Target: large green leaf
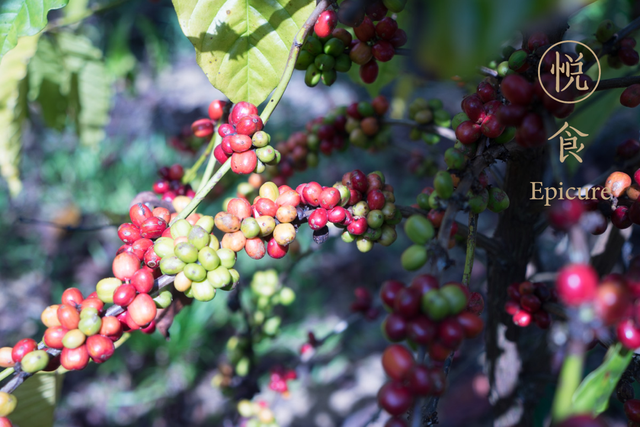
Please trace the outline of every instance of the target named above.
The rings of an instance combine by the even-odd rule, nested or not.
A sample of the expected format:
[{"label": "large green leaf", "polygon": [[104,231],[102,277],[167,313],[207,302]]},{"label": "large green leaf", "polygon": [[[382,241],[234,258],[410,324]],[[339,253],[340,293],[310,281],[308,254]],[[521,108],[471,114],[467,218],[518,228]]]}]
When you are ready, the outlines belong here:
[{"label": "large green leaf", "polygon": [[614,346],[610,347],[602,364],[585,378],[573,395],[572,409],[572,413],[578,414],[591,413],[594,417],[603,412],[607,409],[610,396],[614,392],[616,385],[632,359],[633,352],[625,349],[619,343]]},{"label": "large green leaf", "polygon": [[52,427],[54,424],[54,412],[56,404],[59,398],[62,385],[63,375],[54,373],[45,373],[35,375],[26,380],[13,394],[16,396],[18,403],[16,409],[9,417],[12,422],[17,426],[24,427]]},{"label": "large green leaf", "polygon": [[30,36],[37,34],[44,28],[47,23],[47,15],[50,10],[64,7],[68,2],[68,0],[2,0],[0,3],[0,60],[10,50],[16,46],[19,37]]},{"label": "large green leaf", "polygon": [[214,87],[220,90],[233,102],[248,101],[257,105],[264,101],[272,90],[276,87],[283,72],[289,51],[295,35],[315,7],[314,0],[173,0],[181,28],[195,47],[197,61]]},{"label": "large green leaf", "polygon": [[15,196],[21,191],[22,185],[19,175],[19,165],[21,145],[21,131],[23,122],[26,115],[26,85],[21,83],[26,80],[27,68],[28,63],[36,51],[39,35],[20,38],[17,47],[4,56],[0,63],[0,172],[8,184],[10,193]]}]

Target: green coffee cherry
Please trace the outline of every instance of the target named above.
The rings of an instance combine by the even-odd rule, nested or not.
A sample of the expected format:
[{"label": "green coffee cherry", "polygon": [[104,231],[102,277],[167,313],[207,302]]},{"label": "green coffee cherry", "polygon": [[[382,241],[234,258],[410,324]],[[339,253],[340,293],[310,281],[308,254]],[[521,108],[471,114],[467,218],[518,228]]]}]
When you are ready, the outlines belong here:
[{"label": "green coffee cherry", "polygon": [[257,159],[256,164],[256,166],[253,172],[259,174],[261,174],[266,170],[266,166],[261,160]]},{"label": "green coffee cherry", "polygon": [[197,282],[205,280],[207,272],[203,266],[195,263],[189,263],[184,267],[183,271],[186,277],[192,281]]},{"label": "green coffee cherry", "polygon": [[190,223],[183,219],[178,219],[170,228],[171,234],[173,239],[180,237],[187,237],[190,232],[192,227]]},{"label": "green coffee cherry", "polygon": [[349,139],[350,143],[357,147],[364,148],[366,147],[368,142],[368,138],[361,128],[360,128],[353,130],[349,135]]},{"label": "green coffee cherry", "polygon": [[486,189],[482,189],[478,194],[469,193],[469,202],[468,200],[469,207],[472,213],[478,214],[486,210],[488,204],[489,198],[489,194]]},{"label": "green coffee cherry", "polygon": [[433,121],[434,116],[431,110],[430,109],[426,109],[420,111],[415,114],[414,119],[417,123],[422,124],[427,124]]},{"label": "green coffee cherry", "polygon": [[399,224],[402,220],[403,219],[402,214],[399,210],[396,209],[394,213],[394,215],[391,219],[387,220],[386,221],[387,224],[393,226]]},{"label": "green coffee cherry", "polygon": [[419,245],[424,245],[432,239],[435,234],[435,230],[431,222],[424,216],[415,214],[409,217],[405,223],[404,228],[405,232],[411,241]]},{"label": "green coffee cherry", "polygon": [[84,343],[86,339],[86,335],[78,329],[74,329],[67,332],[63,338],[62,342],[65,348],[74,349],[79,347]]},{"label": "green coffee cherry", "polygon": [[501,189],[496,187],[492,187],[489,191],[489,196],[488,207],[492,212],[499,213],[503,211],[509,207],[510,201],[508,195]]},{"label": "green coffee cherry", "polygon": [[343,53],[336,58],[335,71],[346,73],[350,70],[352,66],[352,62],[349,56],[349,55]]},{"label": "green coffee cherry", "polygon": [[516,128],[514,127],[507,127],[505,129],[501,135],[494,139],[495,143],[503,144],[508,142],[512,140],[515,136],[516,132]]},{"label": "green coffee cherry", "polygon": [[274,166],[279,164],[281,160],[281,153],[276,149],[274,150],[275,154],[275,158],[272,161],[267,164],[270,166]]},{"label": "green coffee cherry", "polygon": [[307,69],[305,73],[305,84],[310,87],[314,87],[317,86],[321,79],[321,72],[314,64],[310,64]]},{"label": "green coffee cherry", "polygon": [[504,77],[508,74],[510,70],[508,61],[504,61],[500,63],[499,63],[497,67],[497,72],[500,77]]},{"label": "green coffee cherry", "polygon": [[601,22],[598,27],[595,34],[596,37],[599,42],[604,43],[613,37],[617,30],[617,26],[609,19],[608,19]]},{"label": "green coffee cherry", "polygon": [[326,42],[323,49],[324,53],[332,56],[337,57],[343,54],[345,49],[345,45],[343,41],[337,38],[332,38]]},{"label": "green coffee cherry", "polygon": [[355,216],[362,217],[366,217],[370,211],[368,204],[364,201],[360,201],[354,205],[352,209],[353,211],[353,215]]},{"label": "green coffee cherry", "polygon": [[309,65],[312,64],[315,58],[311,53],[305,50],[301,50],[295,65],[295,69],[298,70],[306,70]]},{"label": "green coffee cherry", "polygon": [[159,295],[154,298],[153,299],[156,304],[156,307],[164,309],[169,307],[172,301],[173,297],[170,291],[163,291],[159,293]]},{"label": "green coffee cherry", "polygon": [[321,142],[319,138],[316,134],[309,134],[307,137],[307,148],[311,151],[318,151],[320,143]]},{"label": "green coffee cherry", "polygon": [[175,255],[174,250],[174,240],[170,238],[166,237],[159,237],[154,244],[154,250],[156,254],[162,258],[173,256]]},{"label": "green coffee cherry", "polygon": [[523,50],[516,50],[509,58],[509,69],[516,71],[524,66],[526,62],[527,58],[527,53]]},{"label": "green coffee cherry", "polygon": [[446,285],[439,290],[442,297],[448,302],[450,309],[450,314],[455,315],[459,313],[465,309],[467,305],[467,298],[463,290],[457,285],[450,284]]},{"label": "green coffee cherry", "polygon": [[49,355],[43,350],[36,350],[24,355],[24,356],[21,362],[21,369],[25,372],[33,374],[44,369],[48,365],[49,361]]},{"label": "green coffee cherry", "polygon": [[325,54],[321,54],[316,57],[314,63],[318,70],[322,71],[331,70],[335,69],[335,57]]},{"label": "green coffee cherry", "polygon": [[255,147],[260,148],[265,147],[269,144],[271,139],[269,134],[263,131],[258,131],[253,135],[252,139],[252,143]]},{"label": "green coffee cherry", "polygon": [[[231,283],[231,276],[228,269],[223,266],[221,266],[216,269],[207,273],[207,281],[215,288],[223,288]],[[193,289],[193,283],[192,286]]]},{"label": "green coffee cherry", "polygon": [[236,286],[239,282],[240,280],[240,276],[239,272],[235,269],[232,268],[228,270],[231,277],[231,282],[229,286],[229,289],[223,289],[226,290],[231,290],[231,286],[232,287]]},{"label": "green coffee cherry", "polygon": [[403,11],[406,5],[407,1],[408,0],[383,0],[383,3],[387,9],[395,13],[398,13]]},{"label": "green coffee cherry", "polygon": [[389,221],[395,218],[395,214],[397,210],[396,205],[390,202],[386,202],[384,206],[381,211],[384,216],[385,220]]},{"label": "green coffee cherry", "polygon": [[444,159],[449,169],[458,170],[462,170],[466,163],[466,159],[464,154],[452,147],[446,150],[444,154]]},{"label": "green coffee cherry", "polygon": [[436,175],[434,179],[434,184],[435,192],[437,192],[439,197],[446,200],[452,196],[454,190],[453,186],[453,182],[451,176],[448,172],[444,171],[439,171]]},{"label": "green coffee cherry", "polygon": [[307,39],[306,43],[304,44],[303,49],[313,55],[314,58],[321,53],[322,53],[323,49],[323,48],[322,44],[318,38],[313,36],[309,36]]},{"label": "green coffee cherry", "polygon": [[432,98],[427,101],[428,106],[433,110],[435,111],[437,110],[441,110],[443,107],[443,103],[441,99],[436,98]]},{"label": "green coffee cherry", "polygon": [[86,307],[81,310],[80,315],[80,319],[83,319],[87,317],[96,317],[99,315],[99,311],[94,307]]},{"label": "green coffee cherry", "polygon": [[317,167],[319,163],[319,158],[317,154],[312,152],[308,153],[306,158],[307,166],[311,168]]},{"label": "green coffee cherry", "polygon": [[236,365],[235,370],[236,374],[241,377],[245,377],[248,375],[250,366],[250,362],[248,358],[246,357],[242,357],[238,362]]},{"label": "green coffee cherry", "polygon": [[119,279],[115,278],[106,278],[101,280],[97,283],[96,288],[97,295],[100,300],[105,303],[113,303],[113,296],[115,289],[123,283]]},{"label": "green coffee cherry", "polygon": [[439,199],[437,191],[433,191],[429,197],[429,206],[431,209],[435,209],[439,208],[440,203],[439,202],[440,199]]},{"label": "green coffee cherry", "polygon": [[196,300],[204,302],[211,301],[215,297],[216,293],[216,289],[210,284],[208,280],[197,282],[193,282],[191,287],[192,293],[193,291],[193,296]]},{"label": "green coffee cherry", "polygon": [[468,116],[464,112],[460,112],[454,116],[451,123],[451,128],[455,129],[463,122],[469,120]]},{"label": "green coffee cherry", "polygon": [[382,226],[384,222],[384,215],[383,215],[381,210],[373,210],[368,213],[367,218],[367,222],[368,226],[374,229],[379,229],[377,228],[383,227]]},{"label": "green coffee cherry", "polygon": [[[202,227],[207,233],[211,233],[213,229],[214,223],[214,219],[212,216],[206,215],[200,218],[196,223],[196,225]],[[256,133],[256,134],[260,132],[263,132],[261,131],[257,132]],[[255,138],[255,133],[254,136]],[[255,141],[254,144],[255,146]]]},{"label": "green coffee cherry", "polygon": [[269,146],[264,146],[266,147],[258,148],[256,151],[256,155],[261,162],[267,163],[272,162],[275,158],[275,150],[273,147]]},{"label": "green coffee cherry", "polygon": [[330,86],[334,84],[337,79],[337,73],[335,69],[330,69],[332,70],[325,70],[322,72],[321,79],[323,83],[327,86]]},{"label": "green coffee cherry", "polygon": [[401,263],[404,268],[409,271],[414,271],[419,269],[424,266],[427,260],[427,252],[425,247],[420,245],[412,245],[405,250],[401,256]]},{"label": "green coffee cherry", "polygon": [[350,192],[348,188],[344,185],[341,183],[337,183],[333,185],[333,188],[335,188],[339,191],[341,199],[339,204],[341,205],[339,206],[346,206],[350,198]]},{"label": "green coffee cherry", "polygon": [[0,417],[6,417],[14,411],[17,404],[17,399],[14,395],[4,392],[0,392]]},{"label": "green coffee cherry", "polygon": [[260,233],[260,227],[258,223],[255,218],[251,217],[246,217],[242,222],[241,226],[241,230],[244,236],[248,239],[257,237]]},{"label": "green coffee cherry", "polygon": [[429,204],[429,196],[431,195],[424,193],[420,193],[416,198],[416,202],[418,205],[420,209],[427,210],[431,209],[430,205]]},{"label": "green coffee cherry", "polygon": [[188,242],[196,248],[197,251],[205,247],[209,244],[211,235],[205,230],[201,227],[197,225],[193,227],[188,236]]},{"label": "green coffee cherry", "polygon": [[182,242],[175,246],[174,251],[176,255],[179,259],[185,263],[192,263],[197,261],[198,255],[198,250],[193,244],[186,242]]},{"label": "green coffee cherry", "polygon": [[263,326],[263,330],[266,335],[271,337],[276,335],[279,330],[281,322],[281,318],[279,316],[275,316],[266,320],[266,321]]},{"label": "green coffee cherry", "polygon": [[182,271],[186,264],[176,256],[170,256],[172,257],[162,258],[160,262],[160,268],[163,274],[171,275],[175,275]]},{"label": "green coffee cherry", "polygon": [[341,234],[341,238],[344,242],[349,243],[355,242],[356,236],[350,233],[350,232],[346,230]]},{"label": "green coffee cherry", "polygon": [[78,328],[83,334],[87,336],[91,336],[97,334],[101,328],[102,322],[101,318],[98,316],[94,316],[90,317],[85,317],[79,320]]},{"label": "green coffee cherry", "polygon": [[205,269],[209,271],[216,269],[220,264],[220,260],[215,250],[209,247],[205,247],[200,250],[198,254],[198,260]]},{"label": "green coffee cherry", "polygon": [[281,304],[287,306],[293,303],[295,299],[295,293],[291,288],[287,287],[283,287],[280,291],[279,293],[280,301]]},{"label": "green coffee cherry", "polygon": [[384,246],[389,246],[394,243],[397,238],[397,233],[394,227],[386,224],[381,227],[382,232],[380,238],[378,239],[378,243]]},{"label": "green coffee cherry", "polygon": [[356,246],[359,251],[363,253],[369,252],[373,247],[374,244],[373,241],[364,236],[358,236],[356,239]]},{"label": "green coffee cherry", "polygon": [[194,298],[192,286],[190,286],[184,293],[185,296],[189,298]]},{"label": "green coffee cherry", "polygon": [[422,312],[428,316],[431,319],[435,321],[439,321],[450,315],[450,306],[447,300],[441,295],[439,290],[431,290],[422,296],[421,306]]},{"label": "green coffee cherry", "polygon": [[422,133],[422,139],[429,145],[436,145],[440,140],[440,136],[435,134],[429,133]]},{"label": "green coffee cherry", "polygon": [[231,268],[235,265],[236,259],[236,254],[232,251],[229,249],[223,248],[217,251],[217,255],[219,256],[221,263],[222,266],[226,268]]},{"label": "green coffee cherry", "polygon": [[435,111],[434,116],[434,122],[439,126],[445,127],[449,127],[451,124],[451,117],[449,113],[442,109],[439,109]]},{"label": "green coffee cherry", "polygon": [[363,237],[373,242],[377,241],[381,236],[382,234],[382,229],[380,228],[371,228],[369,227],[362,236]]},{"label": "green coffee cherry", "polygon": [[357,109],[360,115],[364,117],[370,117],[375,115],[375,111],[371,103],[366,101],[362,101],[358,103],[358,105]]}]

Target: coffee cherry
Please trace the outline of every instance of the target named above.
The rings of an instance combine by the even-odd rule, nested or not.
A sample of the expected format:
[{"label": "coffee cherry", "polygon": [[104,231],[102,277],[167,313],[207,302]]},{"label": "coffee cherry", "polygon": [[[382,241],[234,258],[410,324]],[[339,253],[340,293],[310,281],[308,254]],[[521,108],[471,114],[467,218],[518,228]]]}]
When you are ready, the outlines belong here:
[{"label": "coffee cherry", "polygon": [[388,280],[382,284],[380,291],[380,297],[383,303],[387,309],[392,310],[395,304],[395,299],[398,294],[404,287],[404,283],[394,280]]},{"label": "coffee cherry", "polygon": [[4,347],[0,348],[0,367],[7,368],[15,366],[15,362],[13,360],[11,355],[12,351],[12,347]]},{"label": "coffee cherry", "polygon": [[86,316],[81,318],[78,325],[78,329],[86,336],[90,336],[94,335],[98,333],[101,327],[102,322],[100,317],[96,315]]},{"label": "coffee cherry", "polygon": [[609,193],[616,197],[620,197],[627,189],[631,185],[632,181],[630,176],[623,172],[616,171],[609,175],[605,183],[605,187]]},{"label": "coffee cherry", "polygon": [[413,398],[410,391],[407,388],[400,384],[395,382],[387,382],[379,391],[377,397],[379,406],[392,415],[400,415],[406,412],[410,408],[413,403]]},{"label": "coffee cherry", "polygon": [[385,17],[376,25],[375,30],[377,36],[385,40],[390,40],[395,34],[398,28],[398,24],[393,18],[389,17]]},{"label": "coffee cherry", "polygon": [[394,57],[395,53],[395,49],[393,45],[389,42],[384,40],[380,40],[374,44],[372,49],[373,57],[377,60],[381,62],[388,62]]},{"label": "coffee cherry", "polygon": [[636,399],[629,399],[624,402],[624,410],[625,414],[629,420],[634,423],[640,423],[640,400]]},{"label": "coffee cherry", "polygon": [[375,59],[371,59],[370,61],[365,64],[360,66],[359,74],[361,79],[364,83],[369,84],[374,83],[378,76],[379,70],[378,64]]},{"label": "coffee cherry", "polygon": [[60,362],[63,367],[68,370],[80,370],[84,369],[87,365],[89,361],[89,355],[86,347],[87,346],[83,345],[74,349],[66,348],[62,349],[60,357]]},{"label": "coffee cherry", "polygon": [[513,316],[513,320],[514,324],[519,325],[517,326],[525,327],[529,325],[531,321],[531,314],[523,310],[518,310]]},{"label": "coffee cherry", "polygon": [[249,174],[253,172],[256,167],[257,163],[257,158],[255,152],[251,151],[247,151],[242,153],[234,153],[231,157],[231,168],[234,173],[239,174]]},{"label": "coffee cherry", "polygon": [[620,96],[620,101],[621,105],[626,106],[624,107],[634,108],[640,105],[640,84],[634,84],[625,89]]},{"label": "coffee cherry", "polygon": [[113,354],[115,350],[115,347],[112,340],[102,335],[94,335],[87,338],[86,343],[86,347],[88,354],[95,363],[102,363],[109,359]]},{"label": "coffee cherry", "polygon": [[135,241],[131,246],[131,250],[134,255],[140,260],[144,259],[144,255],[148,249],[150,247],[154,244],[152,240],[147,238],[142,238]]},{"label": "coffee cherry", "polygon": [[413,342],[420,345],[427,345],[432,342],[436,335],[436,325],[425,316],[419,316],[411,320],[407,325],[407,337]]},{"label": "coffee cherry", "polygon": [[561,269],[556,280],[556,289],[561,300],[568,305],[578,305],[591,300],[595,297],[598,283],[598,277],[596,272],[591,266],[583,264],[570,264]]},{"label": "coffee cherry", "polygon": [[275,259],[279,259],[284,257],[288,253],[289,246],[284,246],[279,244],[275,239],[276,238],[272,238],[268,241],[267,248],[267,252],[269,256]]},{"label": "coffee cherry", "polygon": [[17,405],[17,399],[14,395],[4,392],[0,392],[0,417],[5,417],[12,413]]},{"label": "coffee cherry", "polygon": [[454,317],[444,320],[437,325],[437,338],[443,345],[449,349],[454,350],[460,346],[464,337],[464,330]]},{"label": "coffee cherry", "polygon": [[571,200],[567,199],[563,200],[554,200],[550,208],[548,214],[550,223],[555,229],[566,231],[572,226],[578,223],[584,211],[584,205],[580,200],[576,199]]},{"label": "coffee cherry", "polygon": [[385,372],[388,376],[394,380],[399,381],[405,380],[407,375],[415,363],[413,355],[407,348],[401,345],[395,344],[386,348],[382,356],[382,365]]},{"label": "coffee cherry", "polygon": [[192,131],[195,137],[202,138],[208,137],[212,135],[214,131],[214,124],[211,120],[207,119],[201,119],[194,121],[191,127]]},{"label": "coffee cherry", "polygon": [[431,378],[432,376],[430,370],[426,366],[422,365],[416,365],[406,375],[408,383],[408,387],[412,394],[421,396],[425,396],[431,394],[432,389],[431,382],[432,384]]},{"label": "coffee cherry", "polygon": [[432,290],[422,295],[422,312],[428,316],[431,319],[435,321],[439,321],[450,315],[451,306],[445,297],[441,295],[439,290]]},{"label": "coffee cherry", "polygon": [[250,115],[257,115],[258,111],[256,106],[248,102],[242,102],[235,104],[230,113],[229,118],[229,124],[236,126],[239,121],[244,117]]},{"label": "coffee cherry", "polygon": [[632,319],[626,319],[617,324],[616,331],[617,337],[621,344],[630,350],[634,350],[640,347],[640,331],[635,324]]},{"label": "coffee cherry", "polygon": [[143,326],[152,321],[155,317],[157,311],[156,308],[155,303],[151,297],[147,294],[138,294],[128,307],[128,313],[136,324]]},{"label": "coffee cherry", "polygon": [[229,159],[230,155],[224,152],[222,144],[219,145],[214,148],[214,156],[218,162],[218,163],[223,164]]},{"label": "coffee cherry", "polygon": [[434,237],[435,233],[434,227],[428,219],[421,215],[416,214],[408,218],[404,225],[405,232],[411,241],[420,245],[424,245]]},{"label": "coffee cherry", "polygon": [[245,243],[244,249],[249,257],[256,260],[261,259],[266,255],[266,249],[264,241],[258,237],[253,238],[248,238]]},{"label": "coffee cherry", "polygon": [[472,144],[478,140],[480,136],[481,132],[481,126],[477,125],[470,120],[462,123],[455,129],[456,137],[462,144],[467,145]]},{"label": "coffee cherry", "polygon": [[74,307],[80,306],[84,299],[81,292],[76,288],[67,288],[63,293],[61,299],[61,303]]},{"label": "coffee cherry", "polygon": [[407,334],[407,322],[400,314],[396,313],[390,313],[384,321],[382,325],[383,332],[387,339],[392,342],[398,342],[402,341],[406,338]]},{"label": "coffee cherry", "polygon": [[113,302],[118,305],[124,307],[128,306],[132,302],[136,295],[136,289],[133,285],[129,284],[123,284],[118,287],[115,291],[113,297]]},{"label": "coffee cherry", "polygon": [[76,329],[80,319],[79,313],[75,307],[64,305],[60,305],[57,312],[57,316],[61,326],[69,330]]},{"label": "coffee cherry", "polygon": [[112,270],[115,277],[121,280],[127,280],[139,269],[140,265],[140,261],[135,255],[131,254],[125,252],[120,254],[115,257],[112,266]]},{"label": "coffee cherry", "polygon": [[353,235],[357,236],[361,235],[365,233],[368,227],[367,221],[366,218],[362,217],[360,218],[354,219],[347,227],[347,231]]},{"label": "coffee cherry", "polygon": [[509,207],[510,201],[508,196],[502,189],[495,187],[489,188],[489,198],[487,207],[491,212],[499,213],[503,211]]},{"label": "coffee cherry", "polygon": [[[236,125],[236,132],[242,135],[251,137],[257,132],[262,130],[264,126],[261,118],[257,114],[253,114],[242,117]],[[231,141],[232,148],[234,148],[234,151],[239,151],[235,148],[235,144],[240,146],[237,148],[242,148],[242,151],[247,151],[243,148],[245,148],[246,143],[240,143],[237,139],[232,137]],[[251,145],[251,142],[249,142],[249,149]],[[242,137],[243,141],[246,139]]]},{"label": "coffee cherry", "polygon": [[448,284],[444,286],[439,290],[440,296],[444,298],[449,305],[449,310],[450,314],[457,314],[461,312],[467,305],[468,299],[465,291],[460,287],[465,285]]},{"label": "coffee cherry", "polygon": [[216,121],[220,119],[222,117],[226,103],[225,101],[219,100],[215,100],[210,103],[210,104],[208,108],[208,114],[211,120]]},{"label": "coffee cherry", "polygon": [[453,182],[451,175],[445,171],[439,171],[434,178],[434,183],[435,191],[440,198],[446,200],[450,198],[453,194],[454,189]]},{"label": "coffee cherry", "polygon": [[87,336],[78,329],[72,329],[67,332],[63,338],[62,343],[64,347],[70,349],[74,349],[79,347],[84,344],[86,337]]},{"label": "coffee cherry", "polygon": [[370,18],[365,16],[361,24],[353,29],[357,39],[363,42],[366,42],[374,38],[376,31],[373,23]]},{"label": "coffee cherry", "polygon": [[123,242],[128,243],[132,243],[141,238],[140,231],[137,226],[129,223],[121,224],[118,230],[118,236]]}]

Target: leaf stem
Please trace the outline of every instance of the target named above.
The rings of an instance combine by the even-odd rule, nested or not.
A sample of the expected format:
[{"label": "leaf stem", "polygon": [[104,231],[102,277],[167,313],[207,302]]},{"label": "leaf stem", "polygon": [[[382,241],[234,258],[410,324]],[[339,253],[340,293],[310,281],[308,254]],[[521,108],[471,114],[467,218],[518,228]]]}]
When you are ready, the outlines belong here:
[{"label": "leaf stem", "polygon": [[[213,157],[215,164],[215,157],[210,155],[213,151],[213,150],[217,145],[216,141],[219,139],[219,134],[215,132],[206,148],[198,159],[191,168],[186,171],[182,179],[182,183],[187,184],[193,181],[196,177],[198,170],[204,162],[207,157],[210,156],[210,164]],[[203,178],[204,183],[208,178]]]},{"label": "leaf stem", "polygon": [[213,150],[222,142],[222,138],[216,131],[216,135],[214,138],[212,151],[207,165],[203,176],[200,183],[197,192],[203,189],[206,184],[213,174],[215,165],[216,165],[217,161],[213,154]]},{"label": "leaf stem", "polygon": [[8,377],[15,372],[14,368],[7,368],[0,372],[0,381],[1,381]]},{"label": "leaf stem", "polygon": [[280,101],[285,92],[293,73],[298,56],[306,38],[310,32],[313,26],[321,13],[328,8],[334,1],[328,0],[321,0],[308,18],[298,32],[295,37],[288,56],[284,72],[279,83],[260,116],[264,124],[266,124],[274,110]]}]

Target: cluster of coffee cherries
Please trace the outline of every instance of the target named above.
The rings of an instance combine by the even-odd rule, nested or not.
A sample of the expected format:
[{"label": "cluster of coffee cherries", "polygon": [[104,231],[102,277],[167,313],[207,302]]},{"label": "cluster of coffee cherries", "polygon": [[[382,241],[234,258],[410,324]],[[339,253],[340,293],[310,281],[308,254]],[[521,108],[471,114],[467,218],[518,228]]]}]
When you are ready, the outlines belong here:
[{"label": "cluster of coffee cherries", "polygon": [[413,344],[426,347],[431,360],[443,361],[462,344],[463,339],[476,337],[483,330],[483,322],[475,310],[471,311],[470,302],[478,297],[469,293],[467,286],[457,282],[450,282],[441,287],[434,276],[424,274],[415,277],[409,286],[405,286],[402,282],[391,280],[383,283],[380,294],[384,306],[390,312],[383,323],[384,334],[392,343],[407,340]]},{"label": "cluster of coffee cherries", "polygon": [[[408,109],[409,119],[414,121],[419,125],[428,125],[433,124],[438,126],[447,127],[451,126],[451,116],[443,107],[443,102],[439,99],[435,98],[427,100],[423,98],[417,98],[411,102]],[[440,136],[436,134],[430,133],[422,130],[417,126],[410,131],[410,139],[415,141],[422,138],[428,145],[436,145],[440,140]]]},{"label": "cluster of coffee cherries", "polygon": [[331,86],[337,79],[337,72],[347,73],[351,68],[352,61],[349,55],[349,47],[353,37],[345,28],[336,28],[337,20],[337,14],[333,11],[327,10],[320,15],[314,27],[314,34],[308,37],[298,57],[295,68],[299,70],[305,70],[305,82],[307,86],[314,87],[321,81],[327,86]]},{"label": "cluster of coffee cherries", "polygon": [[371,294],[369,290],[363,287],[357,287],[354,291],[355,300],[350,304],[350,310],[354,313],[360,313],[368,320],[374,320],[378,317],[379,313],[379,309],[373,306],[373,299]]},{"label": "cluster of coffee cherries", "polygon": [[161,178],[153,184],[152,190],[160,196],[162,200],[173,202],[176,197],[183,196],[192,199],[195,195],[195,193],[189,184],[183,184],[181,181],[184,175],[184,168],[179,164],[175,164],[171,166],[163,166],[157,171]]},{"label": "cluster of coffee cherries", "polygon": [[533,283],[529,281],[525,281],[521,283],[513,283],[506,289],[510,300],[505,303],[505,311],[512,316],[514,324],[523,327],[527,327],[533,321],[540,329],[548,329],[551,323],[551,316],[544,308],[544,302],[557,302],[557,297],[555,289],[549,287],[543,283]]},{"label": "cluster of coffee cherries", "polygon": [[265,401],[252,402],[246,399],[240,401],[237,406],[238,413],[243,418],[239,425],[241,427],[279,427],[279,425],[276,421],[273,412]]},{"label": "cluster of coffee cherries", "polygon": [[382,116],[388,111],[389,103],[385,96],[379,95],[370,102],[358,102],[336,108],[325,116],[316,118],[306,124],[306,131],[292,133],[287,141],[283,141],[276,144],[276,148],[283,156],[273,179],[279,184],[283,184],[297,171],[302,171],[309,167],[317,167],[320,152],[328,157],[335,150],[343,150],[347,148],[349,143],[362,148],[382,147],[387,141],[386,127],[382,123]]},{"label": "cluster of coffee cherries", "polygon": [[162,273],[166,275],[175,276],[174,283],[175,288],[189,297],[201,301],[209,301],[214,298],[217,289],[230,290],[239,280],[239,273],[233,268],[236,261],[236,253],[228,249],[220,246],[220,242],[212,233],[214,225],[214,218],[210,216],[201,216],[195,213],[198,217],[192,219],[193,224],[185,219],[180,219],[174,222],[155,242],[153,248],[156,255],[160,258],[159,267]]},{"label": "cluster of coffee cherries", "polygon": [[209,118],[198,119],[191,124],[191,131],[194,136],[198,138],[209,138],[214,134],[216,124],[222,117],[224,113],[224,109],[226,105],[226,101],[218,100],[213,100],[208,107],[208,112]]},{"label": "cluster of coffee cherries", "polygon": [[377,79],[379,71],[378,62],[388,62],[395,56],[397,48],[404,46],[407,42],[407,35],[405,31],[399,28],[395,19],[387,15],[388,9],[382,1],[376,1],[369,4],[366,11],[366,15],[360,24],[354,28],[354,33],[357,39],[351,44],[350,57],[352,61],[360,66],[359,74],[362,81],[368,84],[372,83]]},{"label": "cluster of coffee cherries", "polygon": [[270,135],[263,131],[263,123],[256,106],[248,102],[243,101],[234,105],[229,115],[228,123],[218,126],[218,133],[223,138],[221,143],[214,148],[214,156],[221,165],[230,159],[231,170],[235,173],[240,174],[263,173],[267,164],[277,164],[280,160],[280,153],[269,145],[270,141]]},{"label": "cluster of coffee cherries", "polygon": [[[396,344],[387,348],[383,354],[382,363],[385,371],[391,379],[378,392],[378,403],[386,411],[396,417],[406,412],[412,404],[415,396],[440,396],[445,390],[445,376],[439,364],[459,348],[465,338],[472,338],[480,334],[484,326],[482,319],[475,312],[469,311],[470,293],[462,283],[453,282],[440,286],[437,279],[430,275],[424,274],[414,278],[408,287],[401,282],[392,280],[383,283],[380,293],[383,304],[390,312],[383,323],[383,333],[392,342],[408,341],[411,346],[424,346],[435,365],[430,368],[415,360],[413,355],[407,348]],[[398,417],[391,426],[405,426],[404,421]]]},{"label": "cluster of coffee cherries", "polygon": [[281,394],[286,398],[289,396],[288,382],[297,379],[297,375],[295,370],[290,369],[286,369],[280,366],[278,366],[271,369],[269,380],[269,389]]},{"label": "cluster of coffee cherries", "polygon": [[[636,40],[631,37],[625,37],[618,40],[611,50],[608,52],[607,59],[608,65],[614,69],[618,69],[625,65],[628,66],[633,66],[638,64],[640,57],[637,51],[634,49],[636,45]],[[598,56],[602,53],[603,48],[603,44],[608,42],[620,29],[610,20],[604,20],[599,25],[593,37],[582,40],[582,43],[586,45]],[[591,61],[595,59],[591,51],[580,45],[576,45],[576,51],[579,55],[581,52],[587,61]]]}]

